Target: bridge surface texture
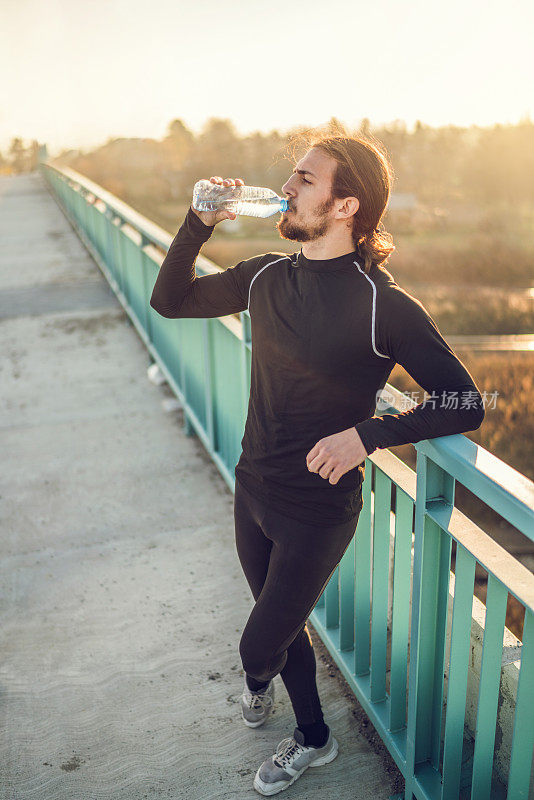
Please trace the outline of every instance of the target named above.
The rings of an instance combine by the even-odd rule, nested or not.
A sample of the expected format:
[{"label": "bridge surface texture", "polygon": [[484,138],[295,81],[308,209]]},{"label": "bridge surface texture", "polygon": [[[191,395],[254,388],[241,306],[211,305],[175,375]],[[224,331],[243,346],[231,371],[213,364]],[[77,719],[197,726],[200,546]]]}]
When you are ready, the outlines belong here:
[{"label": "bridge surface texture", "polygon": [[[129,319],[37,174],[0,178],[0,260],[1,414],[3,461],[1,564],[2,623],[0,628],[2,728],[0,762],[0,798],[11,800],[186,798],[193,800],[258,797],[251,784],[257,767],[296,724],[281,677],[275,677],[277,700],[274,714],[261,729],[249,729],[241,722],[239,700],[244,679],[238,651],[240,633],[253,605],[234,548],[232,494],[197,439],[186,437],[169,388],[148,381],[149,355]],[[321,769],[309,770],[283,796],[302,799],[387,798],[399,787],[399,775],[314,631],[319,681],[325,716],[340,744],[339,758]]]}]

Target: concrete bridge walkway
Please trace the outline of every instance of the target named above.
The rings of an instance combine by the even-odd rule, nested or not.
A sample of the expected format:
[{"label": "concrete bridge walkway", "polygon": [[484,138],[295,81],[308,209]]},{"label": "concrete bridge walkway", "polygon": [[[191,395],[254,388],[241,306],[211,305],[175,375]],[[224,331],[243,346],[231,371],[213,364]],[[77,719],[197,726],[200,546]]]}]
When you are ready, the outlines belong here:
[{"label": "concrete bridge walkway", "polygon": [[[0,307],[2,488],[0,503],[1,545],[0,706],[0,798],[7,800],[58,800],[176,798],[191,800],[257,799],[251,783],[257,767],[295,727],[291,707],[280,677],[276,678],[277,701],[274,716],[256,731],[242,725],[238,703],[244,679],[237,649],[240,634],[253,602],[234,550],[232,494],[197,440],[184,436],[180,411],[165,406],[173,398],[167,386],[156,386],[147,379],[148,353],[112,292],[37,174],[0,178]],[[295,798],[385,800],[399,787],[397,770],[314,632],[325,718],[341,744],[338,759],[321,769],[310,770],[282,796]]]}]

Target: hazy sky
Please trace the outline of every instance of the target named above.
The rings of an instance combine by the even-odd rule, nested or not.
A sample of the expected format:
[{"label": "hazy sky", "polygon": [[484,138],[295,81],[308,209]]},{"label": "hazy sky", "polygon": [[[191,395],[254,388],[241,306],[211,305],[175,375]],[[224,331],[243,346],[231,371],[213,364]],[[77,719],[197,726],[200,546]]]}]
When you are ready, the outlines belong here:
[{"label": "hazy sky", "polygon": [[335,116],[350,126],[367,116],[373,124],[403,118],[411,126],[416,118],[433,125],[452,123],[461,125],[515,122],[533,112],[534,86],[534,3],[530,0],[368,0],[188,0],[0,0],[0,151],[5,149],[14,135],[46,142],[52,155],[64,147],[87,147],[117,136],[163,137],[170,120],[179,117],[197,132],[209,116],[230,117],[240,131],[286,129],[296,124],[318,125]]}]

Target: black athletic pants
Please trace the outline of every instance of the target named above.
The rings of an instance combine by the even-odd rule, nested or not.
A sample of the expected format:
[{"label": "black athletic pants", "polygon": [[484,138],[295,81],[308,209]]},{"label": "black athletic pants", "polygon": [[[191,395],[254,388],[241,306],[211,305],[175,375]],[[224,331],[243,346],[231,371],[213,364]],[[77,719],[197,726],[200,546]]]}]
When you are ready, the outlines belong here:
[{"label": "black athletic pants", "polygon": [[311,525],[281,514],[254,496],[236,478],[234,501],[235,537],[238,556],[255,601],[238,646],[245,674],[264,683],[279,673],[289,694],[298,725],[307,725],[323,720],[316,682],[316,664],[314,651],[306,625],[307,619],[354,535],[358,518],[332,526]]}]

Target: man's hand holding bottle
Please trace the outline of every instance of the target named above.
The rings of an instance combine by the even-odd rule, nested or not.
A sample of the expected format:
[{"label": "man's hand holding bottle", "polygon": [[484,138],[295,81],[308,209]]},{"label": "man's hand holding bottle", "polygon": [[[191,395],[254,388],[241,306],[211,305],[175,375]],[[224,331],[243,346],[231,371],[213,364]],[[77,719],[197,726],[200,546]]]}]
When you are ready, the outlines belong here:
[{"label": "man's hand holding bottle", "polygon": [[[214,211],[198,211],[191,206],[193,211],[206,226],[213,226],[225,219],[235,220],[237,214],[229,210],[221,209]],[[232,178],[223,179],[218,176],[209,178],[211,182],[224,187],[243,186],[245,182],[241,179],[230,179]]]}]

